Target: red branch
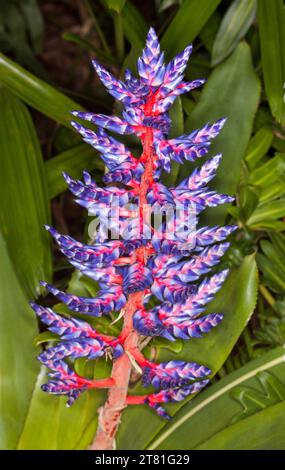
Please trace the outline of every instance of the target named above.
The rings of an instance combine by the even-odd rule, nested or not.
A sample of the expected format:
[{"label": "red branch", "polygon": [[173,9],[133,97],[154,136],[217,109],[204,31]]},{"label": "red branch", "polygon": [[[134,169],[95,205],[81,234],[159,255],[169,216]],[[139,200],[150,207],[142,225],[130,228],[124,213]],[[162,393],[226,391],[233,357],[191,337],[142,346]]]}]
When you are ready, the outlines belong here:
[{"label": "red branch", "polygon": [[[95,450],[110,450],[115,448],[115,436],[121,420],[121,413],[129,402],[128,391],[130,377],[132,366],[130,359],[130,355],[142,365],[144,358],[138,349],[139,341],[139,336],[133,327],[133,316],[136,311],[143,306],[143,301],[145,294],[145,290],[129,294],[128,300],[123,309],[124,317],[124,322],[122,331],[119,338],[124,348],[124,354],[114,361],[111,377],[115,384],[109,389],[107,400],[104,405],[99,411],[99,416],[97,433],[90,449]],[[153,164],[155,157],[153,146],[153,132],[151,128],[144,128],[141,137],[143,148],[143,152],[140,158],[145,164],[145,170],[138,190],[139,208],[139,221],[142,235],[143,225],[144,211],[147,207],[147,201],[146,196],[149,189],[153,184]],[[145,266],[150,252],[147,247],[139,247],[132,256],[132,262],[139,262]],[[152,115],[153,96],[145,106],[145,115]],[[141,403],[142,397],[138,397]]]}]

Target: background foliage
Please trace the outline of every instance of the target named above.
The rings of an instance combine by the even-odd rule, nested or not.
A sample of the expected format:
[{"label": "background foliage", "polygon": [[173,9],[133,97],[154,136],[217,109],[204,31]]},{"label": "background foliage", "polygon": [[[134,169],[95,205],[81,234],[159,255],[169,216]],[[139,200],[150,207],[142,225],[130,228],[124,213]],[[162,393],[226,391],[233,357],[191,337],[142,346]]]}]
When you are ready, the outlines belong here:
[{"label": "background foliage", "polygon": [[[54,278],[56,285],[76,294],[95,294],[97,285],[70,268],[52,246],[42,225],[51,221],[61,231],[88,241],[86,216],[68,194],[61,174],[64,170],[79,178],[83,169],[88,169],[99,183],[105,169],[93,149],[81,142],[69,124],[71,110],[85,109],[107,113],[119,111],[96,78],[90,63],[91,57],[95,57],[119,76],[127,67],[133,70],[150,24],[156,28],[168,59],[193,41],[194,51],[186,74],[189,79],[206,77],[208,81],[202,90],[177,100],[171,111],[173,136],[188,132],[209,121],[228,116],[227,125],[212,147],[212,153],[223,152],[223,159],[213,188],[236,196],[235,206],[208,211],[203,217],[204,224],[237,223],[240,227],[223,262],[231,268],[231,275],[209,309],[226,313],[224,321],[211,335],[186,343],[155,340],[146,348],[146,354],[155,355],[161,360],[176,358],[201,362],[213,370],[212,384],[197,397],[187,403],[171,406],[172,422],[166,424],[145,407],[129,407],[124,414],[117,441],[118,449],[285,449],[285,373],[284,358],[285,326],[285,110],[284,98],[285,66],[285,17],[283,0],[160,0],[143,2],[126,0],[9,0],[0,3],[0,149],[1,161],[0,184],[0,338],[1,400],[0,405],[0,449],[86,449],[95,431],[97,409],[104,399],[104,392],[88,392],[70,409],[65,408],[64,400],[45,395],[39,388],[45,374],[35,359],[39,349],[56,337],[41,330],[28,305],[28,299],[43,295],[42,302],[51,306],[51,299],[38,289],[38,280]],[[103,378],[111,365],[99,360],[95,365],[78,360],[75,366],[79,372]],[[175,166],[165,179],[171,185],[189,174],[192,165],[184,165],[180,170]],[[119,327],[102,318],[95,326],[106,333]],[[129,139],[128,145],[135,148],[137,143]],[[139,390],[133,377],[134,394]],[[63,305],[57,304],[58,311],[63,311]]]}]

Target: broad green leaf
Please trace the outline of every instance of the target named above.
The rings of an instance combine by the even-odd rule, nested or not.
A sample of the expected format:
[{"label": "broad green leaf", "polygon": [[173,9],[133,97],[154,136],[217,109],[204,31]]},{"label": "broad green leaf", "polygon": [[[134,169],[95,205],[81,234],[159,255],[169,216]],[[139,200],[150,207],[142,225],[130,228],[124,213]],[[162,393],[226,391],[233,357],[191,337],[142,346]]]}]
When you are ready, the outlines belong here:
[{"label": "broad green leaf", "polygon": [[278,234],[272,234],[271,241],[265,239],[260,241],[260,246],[263,253],[258,252],[257,257],[258,266],[263,274],[264,278],[264,282],[274,291],[279,293],[283,293],[285,289],[285,267],[283,261],[282,251],[283,236]]},{"label": "broad green leaf", "polygon": [[0,295],[0,307],[1,311],[0,318],[0,368],[1,372],[0,391],[1,395],[0,408],[0,449],[15,449],[23,427],[34,385],[39,368],[36,359],[37,351],[33,344],[33,339],[37,333],[37,324],[36,319],[29,307],[27,298],[15,273],[4,238],[0,232],[0,280],[1,284]]},{"label": "broad green leaf", "polygon": [[82,110],[82,107],[52,86],[35,76],[8,58],[4,55],[0,53],[0,82],[4,85],[15,95],[26,103],[47,116],[69,127],[70,127],[71,116],[70,112],[73,110]]},{"label": "broad green leaf", "polygon": [[280,176],[285,174],[285,154],[275,154],[277,155],[273,158],[268,159],[265,163],[259,166],[251,172],[249,179],[250,183],[259,186],[263,188],[267,186],[273,185],[278,180]]},{"label": "broad green leaf", "polygon": [[246,151],[245,160],[250,169],[253,169],[256,165],[266,154],[270,148],[272,143],[273,137],[272,131],[269,127],[265,126],[258,130],[258,131],[251,139],[249,143],[248,147]]},{"label": "broad green leaf", "polygon": [[[257,206],[259,201],[260,188],[256,186],[246,184],[239,187],[239,208],[240,212],[239,215],[242,221],[246,221],[252,213]],[[236,209],[235,205],[232,209]]]},{"label": "broad green leaf", "polygon": [[[99,390],[90,392],[84,392],[78,401],[70,408],[66,408],[66,397],[53,396],[43,392],[40,387],[47,381],[46,371],[42,368],[35,386],[23,429],[17,445],[17,450],[70,450],[76,447],[86,429],[91,423],[96,427],[97,415],[97,409],[103,402],[105,393]],[[105,364],[101,362],[100,369],[102,376],[108,376],[109,372],[106,368]],[[98,372],[99,367],[95,367]]]},{"label": "broad green leaf", "polygon": [[0,91],[0,105],[1,109],[0,124],[0,143],[1,161],[0,184],[0,212],[1,230],[6,242],[15,271],[19,278],[21,284],[30,297],[36,295],[39,287],[38,283],[39,279],[49,279],[51,272],[51,253],[49,237],[43,227],[50,219],[49,204],[41,150],[31,117],[25,105],[21,102],[6,89],[2,87]]},{"label": "broad green leaf", "polygon": [[47,177],[49,196],[51,198],[55,197],[66,189],[66,184],[62,174],[63,171],[68,173],[75,178],[81,178],[83,170],[91,170],[95,168],[103,172],[104,170],[104,164],[98,155],[91,146],[84,144],[80,144],[50,159],[45,162],[45,169]]},{"label": "broad green leaf", "polygon": [[[156,361],[160,362],[178,358],[187,361],[194,361],[209,366],[214,374],[219,370],[227,358],[241,333],[245,327],[254,309],[257,295],[257,273],[254,256],[252,255],[245,258],[240,267],[232,271],[225,284],[207,310],[207,312],[224,312],[224,319],[220,326],[202,338],[185,341],[183,349],[178,355],[167,350],[160,350]],[[146,406],[133,406],[126,409],[123,415],[122,422],[118,435],[117,444],[119,449],[144,449],[150,441],[166,424]],[[176,405],[172,405],[169,409],[171,414],[186,402]],[[133,393],[142,393],[143,389],[135,389]]]},{"label": "broad green leaf", "polygon": [[213,46],[212,57],[212,65],[216,65],[227,57],[235,48],[240,40],[245,36],[255,17],[256,11],[256,0],[236,0],[231,3],[222,21]]},{"label": "broad green leaf", "polygon": [[285,121],[284,82],[285,84],[285,13],[283,0],[257,0],[258,10],[258,19],[260,43],[261,49],[262,67],[266,93],[272,113],[276,120],[284,125]]},{"label": "broad green leaf", "polygon": [[[186,121],[185,127],[187,132],[203,126],[207,122],[212,122],[223,117],[227,117],[227,121],[220,135],[215,139],[210,151],[211,156],[220,152],[224,155],[213,184],[214,189],[224,193],[234,194],[239,180],[240,164],[248,144],[252,129],[254,115],[258,105],[260,93],[260,84],[252,64],[250,50],[246,43],[241,43],[227,60],[215,69],[204,87],[198,103]],[[207,211],[207,223],[214,224],[223,222],[227,209],[225,205],[219,208]],[[180,174],[181,178],[188,176],[190,165],[184,164],[181,168]]]},{"label": "broad green leaf", "polygon": [[161,41],[162,49],[165,49],[167,55],[172,56],[183,50],[186,46],[194,40],[213,13],[215,11],[221,0],[205,0],[202,2],[199,0],[184,0],[182,4],[163,36]]},{"label": "broad green leaf", "polygon": [[221,21],[221,17],[220,13],[216,10],[212,15],[204,26],[199,35],[204,45],[207,49],[210,53],[211,52],[217,32],[218,32]]},{"label": "broad green leaf", "polygon": [[26,22],[33,47],[36,53],[40,52],[42,47],[44,28],[44,23],[40,8],[37,0],[27,0],[24,2],[19,2],[19,7],[22,12]]},{"label": "broad green leaf", "polygon": [[[248,432],[235,433],[236,442],[231,441],[232,447],[224,447],[236,426],[241,430],[248,420],[262,415],[261,407],[252,408],[243,414],[243,404],[237,398],[236,390],[251,391],[251,396],[259,398],[267,394],[267,401],[262,400],[263,406],[269,405],[267,409],[268,413],[268,420],[263,422],[258,418],[259,428],[265,430],[268,422],[270,428],[270,420],[271,412],[278,402],[284,399],[284,347],[279,347],[265,354],[259,358],[250,362],[209,387],[181,409],[174,418],[150,444],[148,449],[193,449],[212,448],[216,450],[227,448],[251,449],[254,441],[258,443],[256,437],[260,432],[253,428]],[[237,421],[239,416],[238,424],[232,425],[233,421]],[[251,414],[251,418],[246,418],[247,414]],[[223,434],[224,440],[218,438]],[[281,414],[278,419],[284,419]],[[262,440],[257,446],[262,446]],[[284,441],[284,428],[282,436]]]},{"label": "broad green leaf", "polygon": [[[104,402],[106,392],[102,390],[90,391],[84,392],[77,402],[70,408],[66,408],[66,397],[60,397],[47,394],[41,390],[40,386],[47,381],[46,369],[42,368],[38,376],[37,381],[34,387],[28,411],[27,411],[23,428],[17,444],[17,449],[24,450],[61,450],[86,447],[89,443],[84,437],[86,432],[91,429],[91,439],[95,431],[97,420],[97,411],[99,406]],[[77,372],[81,375],[99,378],[110,376],[110,362],[104,359],[96,361],[84,361],[76,361],[75,367]],[[74,273],[69,284],[69,288],[75,295],[87,295],[86,286],[81,283],[78,271],[74,271]],[[55,311],[59,312],[62,310],[65,314],[67,309],[65,305],[59,304],[54,307]],[[88,319],[83,314],[81,318]],[[34,340],[38,341],[38,337]]]},{"label": "broad green leaf", "polygon": [[284,197],[285,193],[285,178],[284,175],[281,179],[281,177],[276,181],[273,184],[263,187],[259,198],[260,203],[264,203],[274,199],[276,199],[282,196]]},{"label": "broad green leaf", "polygon": [[105,0],[106,4],[107,4],[108,8],[118,13],[120,13],[124,6],[126,2],[126,0]]},{"label": "broad green leaf", "polygon": [[276,249],[277,251],[278,249],[281,254],[281,255],[285,257],[285,238],[284,234],[278,234],[272,233],[271,235],[270,233],[270,238]]},{"label": "broad green leaf", "polygon": [[272,219],[266,219],[258,221],[255,223],[251,223],[250,227],[252,231],[253,230],[266,230],[271,231],[280,232],[285,230],[285,223],[281,221]]},{"label": "broad green leaf", "polygon": [[200,446],[195,450],[209,450],[213,449],[230,450],[285,450],[285,430],[284,423],[285,401],[266,409],[252,416],[233,425],[229,428],[216,435]]},{"label": "broad green leaf", "polygon": [[264,254],[258,253],[257,257],[257,261],[258,265],[262,272],[264,276],[264,280],[268,286],[272,288],[276,292],[284,292],[285,288],[285,268],[282,257],[279,250],[274,244],[267,240],[263,240],[259,243],[263,253]]},{"label": "broad green leaf", "polygon": [[263,227],[263,222],[266,220],[279,219],[277,218],[285,217],[285,199],[279,199],[279,200],[267,202],[261,205],[256,209],[248,220],[247,223],[248,226],[258,226]]},{"label": "broad green leaf", "polygon": [[145,43],[145,39],[148,29],[148,27],[144,19],[139,12],[135,6],[129,1],[127,1],[122,11],[122,17],[124,33],[131,45],[137,49],[140,52],[143,47]]}]

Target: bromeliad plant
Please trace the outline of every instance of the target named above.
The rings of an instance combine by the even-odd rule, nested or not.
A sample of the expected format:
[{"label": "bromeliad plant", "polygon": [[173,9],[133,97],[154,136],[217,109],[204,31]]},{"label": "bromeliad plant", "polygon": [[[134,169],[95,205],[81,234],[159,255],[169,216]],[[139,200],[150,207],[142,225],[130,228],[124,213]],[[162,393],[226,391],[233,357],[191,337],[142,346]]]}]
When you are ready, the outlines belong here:
[{"label": "bromeliad plant", "polygon": [[[171,217],[170,223],[162,220],[159,232],[145,217],[153,205],[157,208],[183,206],[185,212],[194,205],[197,215],[206,208],[233,201],[231,197],[210,191],[205,185],[214,177],[222,155],[214,156],[177,186],[168,188],[160,182],[162,171],[171,172],[171,162],[194,161],[207,154],[211,140],[218,135],[224,124],[225,118],[178,138],[168,139],[170,121],[168,111],[176,97],[203,84],[205,80],[183,81],[183,74],[192,49],[190,45],[165,66],[155,30],[150,29],[142,55],[138,60],[138,79],[127,69],[124,82],[120,81],[94,61],[94,67],[110,94],[121,102],[125,108],[121,117],[79,112],[73,114],[98,126],[97,133],[75,122],[71,123],[84,139],[100,152],[108,170],[103,179],[109,185],[104,188],[98,187],[89,174],[84,172],[84,182],[74,180],[65,174],[66,183],[77,198],[76,202],[88,209],[89,213],[100,217],[100,226],[93,244],[85,245],[68,236],[59,234],[54,228],[47,228],[70,263],[99,284],[100,289],[96,298],[84,298],[63,292],[45,282],[41,283],[72,311],[97,317],[116,311],[123,320],[122,330],[117,338],[100,334],[88,323],[76,318],[59,315],[51,309],[31,303],[35,312],[51,331],[61,336],[61,341],[40,354],[39,360],[52,371],[48,375],[52,378],[42,387],[45,392],[68,396],[68,407],[87,389],[108,388],[108,399],[99,414],[98,430],[92,449],[112,449],[123,409],[128,405],[145,403],[166,419],[170,417],[161,404],[169,402],[178,402],[207,386],[211,372],[206,366],[180,360],[158,363],[146,359],[141,351],[147,340],[159,336],[175,342],[176,337],[185,340],[202,336],[220,323],[223,317],[221,312],[202,315],[206,305],[221,287],[227,275],[226,269],[196,283],[218,263],[230,244],[223,242],[236,226],[203,227],[187,236],[187,244],[179,232],[169,238],[167,230],[182,224],[181,214]],[[91,380],[78,375],[65,360],[81,358],[96,359],[106,355],[113,358],[111,377]],[[104,129],[121,134],[136,134],[144,149],[138,159],[119,141],[108,135]],[[132,367],[140,371],[142,384],[160,390],[139,396],[127,394]],[[119,226],[119,237],[109,240],[107,228],[117,231]],[[114,201],[116,216],[108,227],[110,210],[114,211]],[[134,216],[136,205],[138,209],[135,225],[130,218]]]}]

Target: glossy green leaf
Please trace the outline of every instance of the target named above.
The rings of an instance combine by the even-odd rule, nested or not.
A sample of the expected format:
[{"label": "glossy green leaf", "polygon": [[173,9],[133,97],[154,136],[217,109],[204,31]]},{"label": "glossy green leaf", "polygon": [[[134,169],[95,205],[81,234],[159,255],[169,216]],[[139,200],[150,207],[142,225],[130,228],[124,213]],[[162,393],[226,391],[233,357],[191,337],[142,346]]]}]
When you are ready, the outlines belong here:
[{"label": "glossy green leaf", "polygon": [[258,0],[258,21],[262,63],[262,67],[266,93],[272,113],[278,122],[285,123],[285,109],[284,94],[285,72],[285,13],[283,0]]},{"label": "glossy green leaf", "polygon": [[216,9],[221,0],[205,0],[202,2],[199,0],[184,0],[182,4],[163,36],[161,42],[162,48],[166,50],[168,56],[172,56],[183,50],[188,44],[192,42],[199,33],[207,21]]},{"label": "glossy green leaf", "polygon": [[256,11],[256,0],[236,0],[231,3],[222,21],[213,46],[212,57],[212,65],[216,65],[227,57],[235,48],[240,40],[244,37],[251,25],[255,17]]},{"label": "glossy green leaf", "polygon": [[279,199],[279,200],[267,202],[261,205],[256,209],[248,220],[247,225],[252,227],[253,226],[257,227],[258,225],[263,228],[263,222],[266,220],[272,220],[280,218],[285,216],[285,199]]},{"label": "glossy green leaf", "polygon": [[[211,386],[182,408],[170,423],[165,426],[161,433],[157,435],[148,448],[153,449],[204,449],[209,448],[217,450],[238,448],[243,449],[263,448],[263,439],[259,441],[258,437],[263,435],[274,422],[272,412],[278,400],[283,400],[284,386],[284,347],[279,347],[250,362],[241,368],[233,372]],[[250,411],[251,417],[246,419],[246,414],[242,415],[243,409],[242,403],[235,398],[237,389],[246,391],[250,389],[252,397],[260,397],[270,393],[267,400],[263,402],[263,407],[267,405],[268,419],[262,422],[263,412],[258,406]],[[248,425],[248,420],[257,419],[259,426],[258,430],[252,427],[250,432],[245,433],[241,430]],[[235,435],[235,443],[231,438],[233,431]],[[239,415],[239,421],[233,425],[233,420],[237,421]],[[279,415],[279,421],[283,419],[282,415]],[[281,434],[284,440],[284,429]],[[228,446],[230,440],[232,447]],[[275,394],[275,400],[271,395]],[[240,432],[235,432],[238,428]]]},{"label": "glossy green leaf", "polygon": [[231,422],[234,423],[239,421],[263,409],[285,400],[285,384],[275,376],[266,371],[259,371],[256,376],[263,390],[257,390],[244,384],[235,387],[231,392],[231,397],[238,401],[242,408],[243,409],[234,416]]},{"label": "glossy green leaf", "polygon": [[145,39],[148,29],[147,25],[140,13],[135,6],[129,1],[127,1],[122,11],[122,17],[124,33],[131,45],[135,47],[139,53],[143,47],[145,43]]},{"label": "glossy green leaf", "polygon": [[[94,434],[97,421],[97,412],[98,408],[103,402],[105,398],[106,392],[102,390],[86,391],[80,398],[71,408],[66,408],[66,397],[60,397],[47,394],[41,390],[40,386],[47,381],[46,369],[42,368],[39,374],[31,396],[31,400],[22,431],[17,444],[17,449],[24,450],[61,450],[87,447],[88,443],[85,438],[85,432],[91,429],[91,438]],[[98,378],[107,377],[110,373],[110,363],[104,359],[96,361],[79,361],[80,369],[76,371],[85,377],[89,376]],[[78,271],[75,270],[68,287],[77,295],[86,295],[86,287],[82,284],[78,275]],[[62,303],[53,308],[57,311],[61,311]],[[66,314],[66,305],[63,310]],[[35,339],[37,343],[38,337]]]},{"label": "glossy green leaf", "polygon": [[244,420],[239,422],[210,439],[202,445],[196,448],[196,450],[209,450],[213,449],[232,450],[285,450],[285,432],[283,416],[285,411],[285,401],[266,409]]},{"label": "glossy green leaf", "polygon": [[45,169],[47,177],[49,197],[52,198],[65,191],[67,186],[61,172],[66,172],[75,178],[81,178],[83,169],[89,171],[96,168],[102,172],[104,172],[104,165],[98,154],[94,150],[91,146],[84,144],[80,144],[50,159],[45,162]]},{"label": "glossy green leaf", "polygon": [[[240,164],[245,152],[251,135],[254,115],[258,105],[260,93],[260,84],[252,65],[250,50],[247,44],[241,43],[227,60],[215,69],[204,87],[198,103],[186,121],[185,127],[187,132],[203,126],[207,122],[212,122],[223,117],[227,117],[227,121],[220,135],[215,139],[210,151],[212,155],[220,153],[224,155],[213,184],[214,189],[220,192],[231,194],[235,193],[240,173]],[[218,208],[207,211],[207,223],[211,224],[222,223],[227,210],[226,205]],[[185,164],[181,168],[180,175],[182,179],[189,174],[190,165]]]},{"label": "glossy green leaf", "polygon": [[268,185],[262,188],[262,190],[259,199],[260,203],[264,203],[269,201],[280,197],[285,195],[285,175],[281,177],[276,181],[275,180],[274,184]]},{"label": "glossy green leaf", "polygon": [[266,154],[270,148],[272,143],[273,137],[272,131],[269,127],[265,126],[258,130],[258,131],[251,139],[247,148],[245,156],[245,160],[250,169],[253,169],[256,165]]},{"label": "glossy green leaf", "polygon": [[285,257],[285,238],[284,234],[278,234],[272,233],[271,235],[270,233],[270,238],[276,249],[277,251],[278,249],[281,254],[281,255]]},{"label": "glossy green leaf", "polygon": [[[42,368],[35,386],[23,429],[17,445],[17,450],[62,450],[75,448],[83,433],[91,422],[96,427],[97,415],[97,409],[102,404],[104,397],[104,392],[100,391],[85,392],[80,398],[81,399],[70,408],[66,408],[66,397],[53,396],[43,392],[40,387],[47,380],[46,371]],[[101,372],[103,376],[107,376],[109,371],[105,370],[102,362]]]},{"label": "glossy green leaf", "polygon": [[126,0],[105,0],[106,4],[107,4],[108,8],[118,13],[120,13],[124,6],[126,2]]},{"label": "glossy green leaf", "polygon": [[26,22],[31,40],[34,49],[37,54],[41,51],[43,41],[44,25],[43,17],[37,0],[27,0],[24,2],[19,2],[19,6],[22,12]]},{"label": "glossy green leaf", "polygon": [[278,154],[273,158],[271,158],[261,165],[258,166],[255,170],[251,172],[249,179],[250,183],[259,186],[263,188],[267,186],[273,185],[278,179],[280,176],[285,174],[285,154]]},{"label": "glossy green leaf", "polygon": [[38,283],[39,279],[49,279],[51,272],[51,253],[49,237],[43,227],[49,220],[49,204],[43,162],[39,142],[29,113],[25,105],[16,98],[6,89],[2,87],[0,91],[0,105],[1,109],[0,124],[0,143],[1,161],[0,184],[0,212],[1,230],[6,242],[16,272],[23,287],[30,297],[36,295],[39,287]]},{"label": "glossy green leaf", "polygon": [[[178,355],[165,349],[159,350],[158,362],[174,359],[193,361],[209,366],[214,374],[220,369],[247,323],[254,309],[257,295],[257,273],[254,256],[252,255],[245,258],[240,267],[232,271],[225,284],[207,310],[207,312],[223,312],[225,316],[220,326],[202,338],[185,341],[183,349]],[[164,427],[165,423],[148,408],[144,406],[133,406],[126,409],[123,415],[121,426],[119,430],[117,444],[119,449],[143,449],[154,436]],[[184,402],[177,405],[173,405],[169,408],[172,415]],[[139,389],[133,393],[143,393]]]},{"label": "glossy green leaf", "polygon": [[216,10],[209,19],[202,29],[199,35],[203,43],[209,52],[211,52],[215,39],[217,33],[219,29],[221,21],[221,17],[220,13]]},{"label": "glossy green leaf", "polygon": [[0,232],[0,281],[1,285],[0,294],[0,342],[1,346],[0,363],[1,376],[0,387],[1,396],[0,405],[0,449],[15,449],[23,427],[35,381],[39,368],[36,359],[37,351],[33,344],[33,339],[37,332],[37,324],[36,319],[29,307],[27,297],[22,289],[11,262],[4,238]]},{"label": "glossy green leaf", "polygon": [[81,110],[82,107],[52,86],[32,74],[8,58],[4,55],[0,53],[0,82],[4,85],[15,95],[26,103],[39,111],[49,117],[69,127],[71,127],[70,123],[72,110]]}]

